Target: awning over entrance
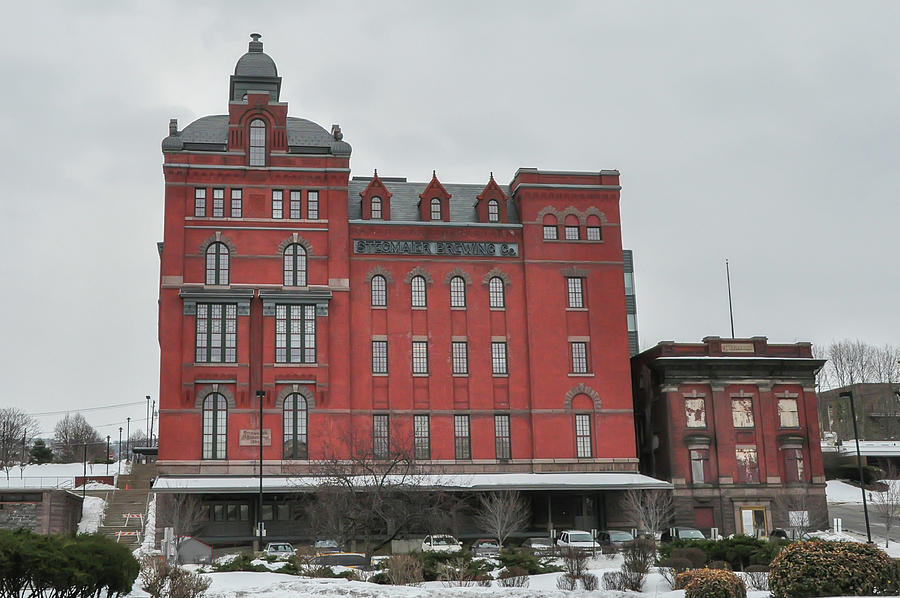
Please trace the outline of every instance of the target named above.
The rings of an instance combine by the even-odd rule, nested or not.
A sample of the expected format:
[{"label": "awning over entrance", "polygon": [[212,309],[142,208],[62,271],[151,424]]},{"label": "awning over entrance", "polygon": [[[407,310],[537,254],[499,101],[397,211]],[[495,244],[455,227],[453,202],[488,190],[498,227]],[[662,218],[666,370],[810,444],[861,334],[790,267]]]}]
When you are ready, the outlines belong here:
[{"label": "awning over entrance", "polygon": [[[408,481],[411,487],[423,490],[468,491],[517,490],[589,490],[672,489],[670,483],[636,473],[507,473],[503,474],[431,474],[414,476]],[[201,494],[199,493],[259,493],[259,477],[245,476],[167,477],[162,475],[155,482],[152,489],[156,492]],[[288,477],[284,476],[268,476],[263,478],[263,491],[268,493],[279,492],[310,492],[325,479],[317,476]],[[401,480],[392,480],[392,484]]]}]

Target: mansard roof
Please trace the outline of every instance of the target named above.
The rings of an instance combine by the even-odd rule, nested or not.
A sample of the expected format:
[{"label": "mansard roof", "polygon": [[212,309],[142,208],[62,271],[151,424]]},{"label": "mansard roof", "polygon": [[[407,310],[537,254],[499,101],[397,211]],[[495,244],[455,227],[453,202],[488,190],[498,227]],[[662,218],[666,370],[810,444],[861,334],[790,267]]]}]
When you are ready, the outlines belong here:
[{"label": "mansard roof", "polygon": [[[383,184],[392,193],[391,202],[391,221],[400,221],[421,222],[418,204],[422,195],[431,182],[407,182],[405,178],[379,177]],[[479,223],[475,208],[477,197],[484,189],[483,184],[466,184],[442,183],[443,187],[450,196],[449,202],[450,212],[450,222],[442,224],[463,223]],[[369,184],[371,177],[353,177],[349,184],[349,219],[354,220],[361,219],[361,199],[360,194]],[[519,223],[512,199],[507,201],[508,223]],[[509,197],[509,188],[505,185],[498,186]]]},{"label": "mansard roof", "polygon": [[[163,150],[181,150],[226,151],[229,122],[229,115],[213,115],[203,117],[193,122],[177,133],[166,138],[163,142]],[[350,146],[347,142],[335,140],[334,135],[319,125],[306,119],[288,116],[287,123],[288,146],[291,153],[329,153],[337,155],[350,155]]]}]

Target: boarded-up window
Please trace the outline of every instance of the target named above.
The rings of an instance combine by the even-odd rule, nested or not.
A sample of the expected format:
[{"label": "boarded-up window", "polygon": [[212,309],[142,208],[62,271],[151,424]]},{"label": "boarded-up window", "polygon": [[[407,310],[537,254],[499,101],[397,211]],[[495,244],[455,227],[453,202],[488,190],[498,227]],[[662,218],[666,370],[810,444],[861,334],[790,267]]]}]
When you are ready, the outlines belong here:
[{"label": "boarded-up window", "polygon": [[696,484],[706,483],[708,477],[707,468],[708,470],[709,450],[698,449],[700,450],[690,450],[692,482]]},{"label": "boarded-up window", "polygon": [[732,408],[733,424],[735,428],[750,428],[754,427],[754,422],[751,398],[732,398]]},{"label": "boarded-up window", "polygon": [[804,467],[802,451],[801,449],[790,448],[792,449],[784,449],[785,482],[796,482],[803,481],[804,477]]},{"label": "boarded-up window", "polygon": [[738,478],[738,483],[752,484],[759,483],[760,478],[757,454],[756,448],[738,448],[736,451],[736,458]]},{"label": "boarded-up window", "polygon": [[799,423],[797,401],[796,399],[779,399],[777,404],[780,422],[780,426],[783,428],[794,428],[799,427]]},{"label": "boarded-up window", "polygon": [[705,405],[705,400],[702,398],[685,398],[685,415],[687,423],[687,427],[692,428],[706,428]]}]

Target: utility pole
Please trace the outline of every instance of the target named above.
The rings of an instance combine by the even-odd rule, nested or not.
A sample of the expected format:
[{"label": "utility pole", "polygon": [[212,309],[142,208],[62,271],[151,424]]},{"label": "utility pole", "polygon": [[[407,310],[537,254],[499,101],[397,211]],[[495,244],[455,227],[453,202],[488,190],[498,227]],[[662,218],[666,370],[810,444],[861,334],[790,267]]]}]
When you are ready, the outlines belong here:
[{"label": "utility pole", "polygon": [[126,446],[126,457],[130,462],[130,422],[131,418],[127,416]]},{"label": "utility pole", "polygon": [[153,400],[152,405],[151,412],[150,429],[149,442],[149,446],[153,447],[153,436],[155,420],[156,413],[155,404],[155,400]]},{"label": "utility pole", "polygon": [[117,447],[117,466],[118,468],[117,475],[121,475],[121,455],[122,429],[121,425],[118,430],[119,432],[119,439]]},{"label": "utility pole", "polygon": [[259,484],[257,532],[259,539],[259,548],[262,549],[264,536],[263,511],[263,413],[264,401],[266,393],[262,390],[258,390],[256,394],[259,400]]},{"label": "utility pole", "polygon": [[83,445],[83,469],[82,492],[82,498],[84,501],[85,495],[86,486],[87,458],[87,445],[86,441]]},{"label": "utility pole", "polygon": [[106,459],[105,457],[106,469],[106,475],[108,476],[109,471],[109,467],[110,445],[110,435],[107,435],[106,440],[107,438]]},{"label": "utility pole", "polygon": [[150,395],[146,395],[147,405],[147,420],[146,418],[147,424],[147,431],[146,436],[149,441],[150,433],[150,403],[151,399]]},{"label": "utility pole", "polygon": [[854,401],[852,391],[846,391],[839,394],[840,397],[848,397],[850,402],[851,412],[851,417],[853,421],[854,434],[856,447],[858,471],[862,496],[867,535],[868,540],[868,544],[872,544],[872,540],[869,517],[867,506],[865,487],[859,442],[859,438],[856,418]]}]

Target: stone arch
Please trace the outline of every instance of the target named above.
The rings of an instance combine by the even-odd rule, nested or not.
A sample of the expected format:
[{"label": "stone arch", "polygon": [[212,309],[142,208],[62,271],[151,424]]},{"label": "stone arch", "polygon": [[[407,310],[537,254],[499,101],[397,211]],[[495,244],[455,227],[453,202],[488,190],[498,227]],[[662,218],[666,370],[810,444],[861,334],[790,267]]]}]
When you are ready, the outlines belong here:
[{"label": "stone arch", "polygon": [[195,403],[194,405],[195,409],[202,409],[203,401],[209,394],[218,393],[224,396],[227,403],[228,409],[235,409],[237,406],[233,391],[225,384],[214,383],[201,387],[196,393]]},{"label": "stone arch", "polygon": [[287,247],[292,244],[299,244],[304,247],[307,253],[307,257],[313,255],[313,248],[311,243],[306,239],[302,237],[297,233],[295,232],[279,245],[277,250],[279,254],[283,254]]},{"label": "stone arch", "polygon": [[581,226],[584,226],[586,222],[585,214],[581,212],[573,206],[569,206],[562,210],[559,214],[562,220],[565,220],[565,217],[569,215],[573,215],[579,222]]},{"label": "stone arch", "polygon": [[412,280],[415,276],[422,276],[425,280],[427,285],[433,285],[433,278],[429,272],[420,266],[415,266],[406,276],[404,280],[405,284],[410,284]]},{"label": "stone arch", "polygon": [[553,215],[558,221],[560,214],[559,210],[551,206],[545,206],[537,213],[536,220],[537,223],[543,223],[543,218],[547,215]]},{"label": "stone arch", "polygon": [[580,394],[583,394],[587,396],[592,400],[595,410],[600,410],[602,407],[602,402],[599,393],[592,388],[583,383],[580,383],[568,391],[565,396],[564,407],[568,410],[572,410],[572,404],[574,397]]},{"label": "stone arch", "polygon": [[455,267],[446,274],[445,279],[445,284],[449,285],[451,280],[455,277],[460,277],[464,280],[467,285],[472,285],[473,283],[471,276],[465,271],[458,267]]},{"label": "stone arch", "polygon": [[233,241],[224,235],[223,235],[221,231],[216,231],[214,234],[203,241],[200,247],[199,255],[205,256],[207,250],[212,243],[220,242],[226,245],[232,258],[236,255],[236,247]]},{"label": "stone arch", "polygon": [[593,206],[589,206],[584,213],[584,219],[586,223],[587,216],[593,215],[598,217],[603,225],[609,224],[608,220],[604,212]]},{"label": "stone arch", "polygon": [[390,272],[385,268],[381,266],[376,266],[367,273],[365,280],[365,284],[371,284],[373,277],[378,276],[382,276],[385,280],[387,284],[393,283],[393,278]]},{"label": "stone arch", "polygon": [[482,283],[485,287],[489,287],[490,281],[493,278],[498,278],[502,280],[505,286],[511,286],[511,279],[509,275],[501,270],[497,268],[493,268],[484,275]]},{"label": "stone arch", "polygon": [[314,393],[310,391],[307,387],[297,383],[285,385],[276,397],[275,406],[276,409],[283,410],[285,401],[288,396],[295,393],[302,395],[307,400],[307,409],[310,411],[315,408],[315,398]]}]

